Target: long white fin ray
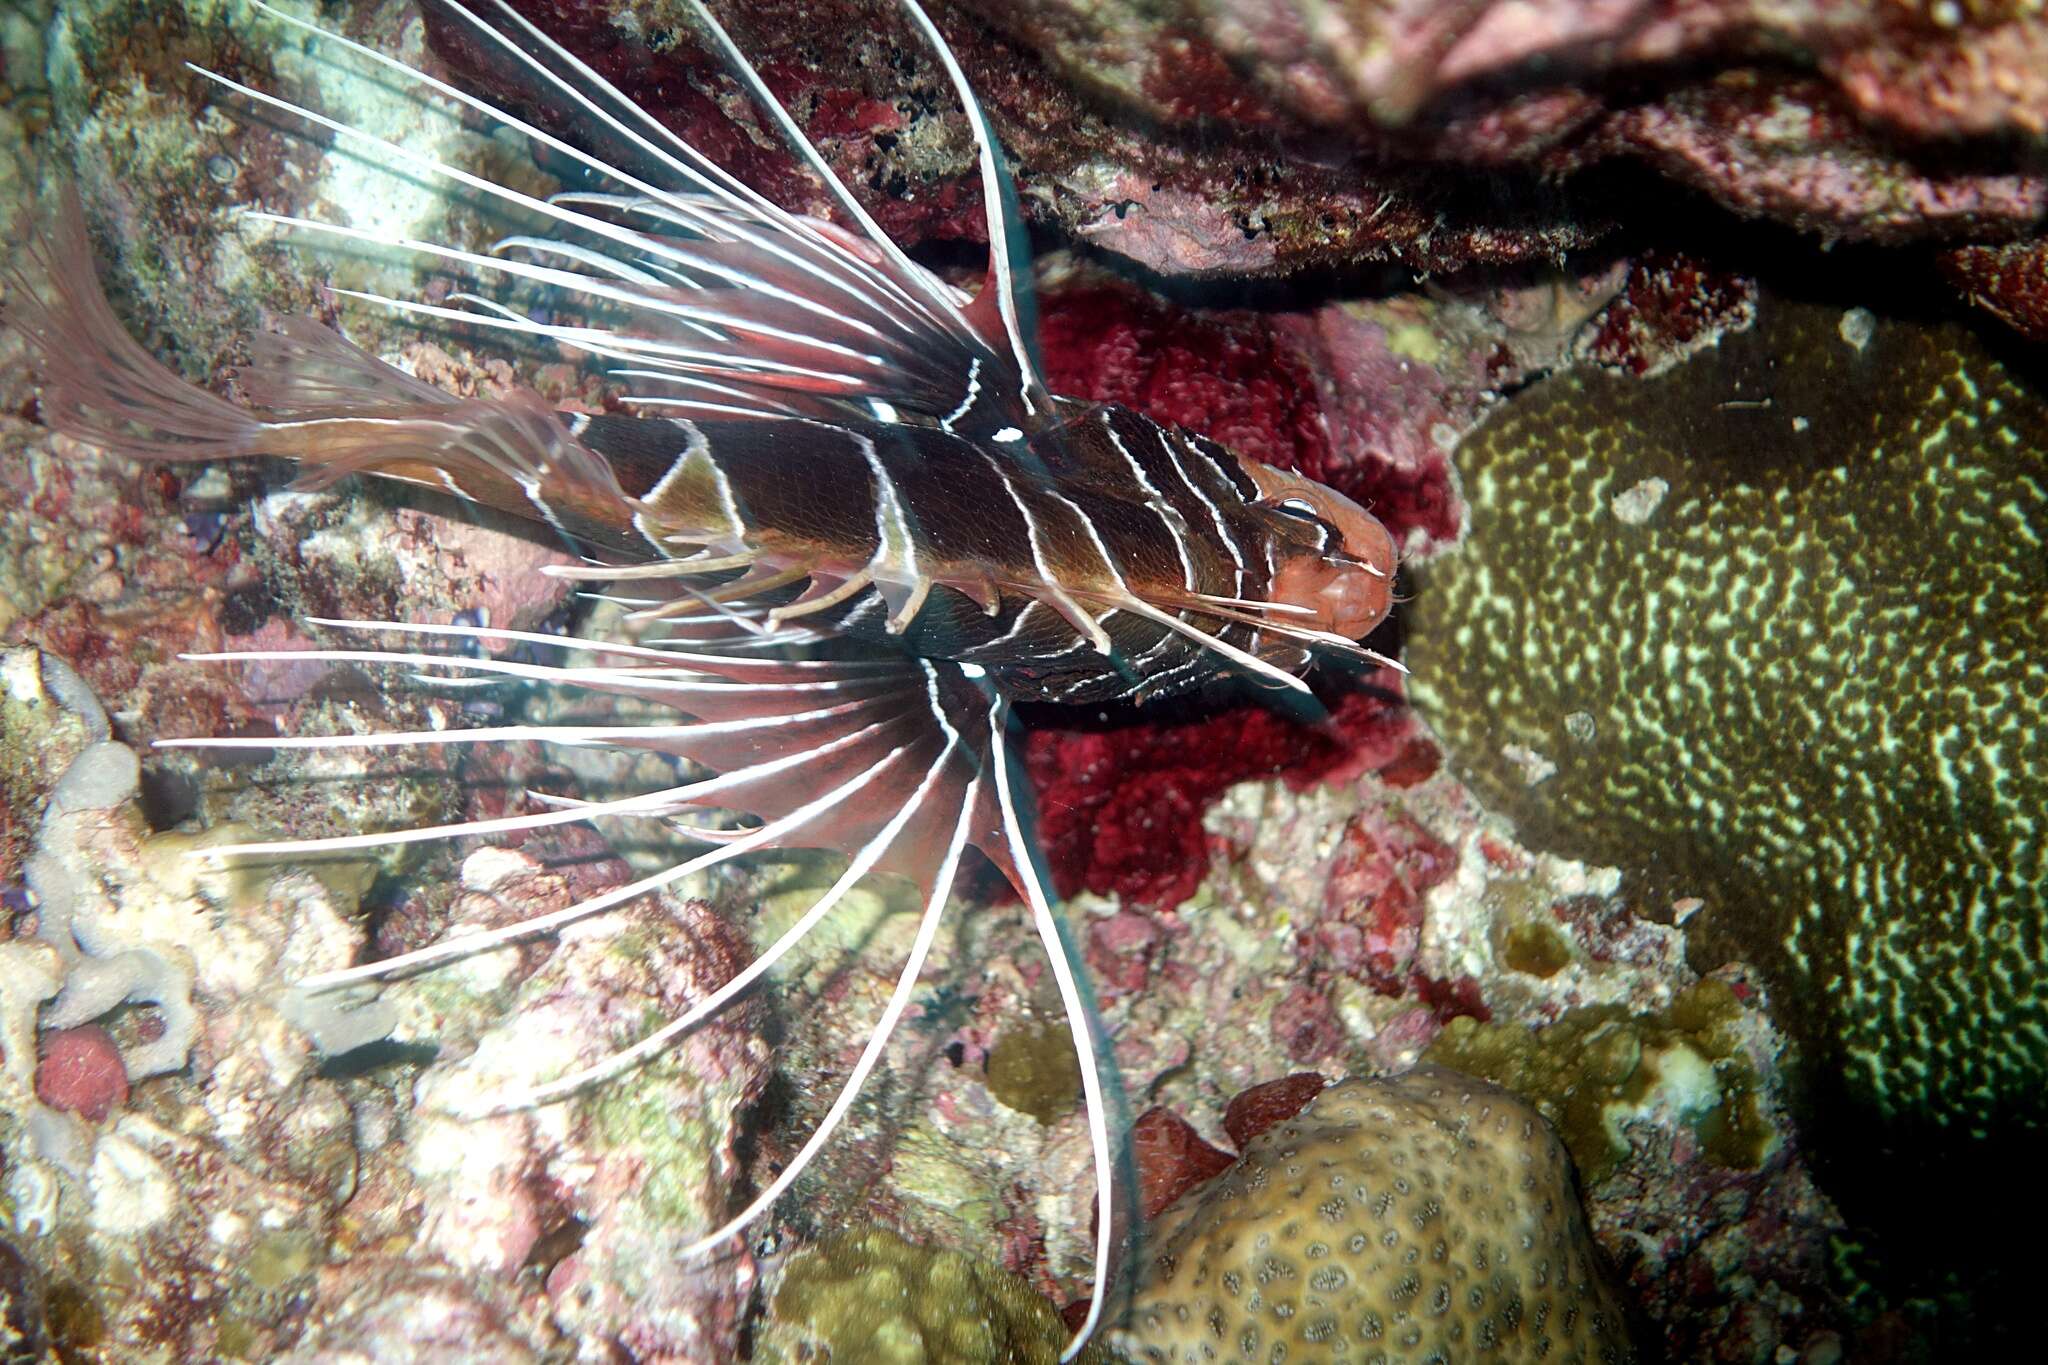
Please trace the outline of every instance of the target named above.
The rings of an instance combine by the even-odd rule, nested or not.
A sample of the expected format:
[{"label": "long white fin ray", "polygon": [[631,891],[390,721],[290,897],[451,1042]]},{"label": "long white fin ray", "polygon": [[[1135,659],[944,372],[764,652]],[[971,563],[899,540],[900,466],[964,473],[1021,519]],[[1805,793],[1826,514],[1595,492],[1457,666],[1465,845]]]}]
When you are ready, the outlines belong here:
[{"label": "long white fin ray", "polygon": [[1099,1070],[1104,1061],[1114,1064],[1113,1054],[1099,1058],[1089,1010],[1035,864],[1035,845],[1023,827],[1021,804],[1012,786],[1015,776],[1007,742],[1008,704],[999,697],[992,701],[989,712],[991,759],[1006,842],[1058,991],[1080,1071],[1096,1181],[1096,1211],[1095,1269],[1086,1317],[1060,1358],[1063,1364],[1076,1358],[1100,1325],[1106,1302],[1114,1252],[1115,1149],[1109,1130],[1109,1110]]},{"label": "long white fin ray", "polygon": [[[538,322],[485,295],[458,293],[445,305],[338,291],[385,308],[532,335],[632,367],[617,372],[680,392],[636,397],[642,405],[746,416],[810,415],[805,403],[895,396],[886,386],[897,348],[947,338],[974,361],[965,400],[955,392],[929,411],[949,427],[986,402],[1031,418],[1051,410],[1033,348],[1020,219],[991,125],[943,38],[916,0],[899,0],[958,90],[974,134],[991,238],[988,295],[971,312],[958,291],[917,265],[881,230],[699,0],[684,3],[859,235],[785,211],[726,172],[501,0],[495,8],[546,60],[454,0],[439,1],[553,90],[703,193],[654,185],[383,53],[280,14],[557,151],[637,198],[575,193],[539,200],[207,71],[220,84],[606,246],[517,232],[499,240],[492,254],[283,215],[252,215],[287,227],[369,242],[622,309],[701,336],[703,346],[632,332]],[[845,1118],[908,1010],[950,897],[962,856],[992,785],[1005,844],[1053,971],[1082,1068],[1097,1197],[1096,1275],[1086,1320],[1061,1359],[1070,1361],[1101,1322],[1113,1242],[1113,1164],[1107,1101],[1087,1004],[1033,862],[1006,751],[1007,704],[990,702],[987,769],[972,777],[931,884],[912,948],[874,1032],[826,1116],[789,1166],[738,1215],[685,1250],[692,1256],[716,1248],[782,1196]],[[528,633],[441,626],[415,632],[594,651],[670,666],[558,666],[392,650],[245,651],[197,657],[398,664],[441,684],[484,685],[500,679],[668,694],[863,693],[867,680],[831,663],[816,681],[733,682],[730,654],[697,655],[716,669],[692,670],[688,643],[615,647]],[[755,849],[773,849],[865,790],[912,749],[900,741],[854,778],[755,829],[694,831],[718,847],[558,911],[301,983],[319,989],[405,972],[558,928]],[[761,958],[668,1024],[609,1058],[509,1099],[506,1104],[543,1103],[604,1079],[658,1051],[766,973],[884,858],[936,790],[964,740],[948,721],[933,682],[933,709],[947,742],[915,791],[855,854],[844,875]],[[535,796],[545,812],[386,834],[257,844],[212,851],[227,856],[356,848],[612,817],[656,819],[848,744],[882,749],[883,722],[696,783],[609,802]],[[574,745],[762,731],[884,702],[864,695],[839,706],[747,720],[646,726],[510,725],[459,730],[219,741],[220,747],[368,748],[533,740]],[[733,649],[818,638],[779,631],[773,613],[725,609],[710,599],[686,620],[754,634]],[[597,564],[559,576],[626,579],[729,568],[724,546],[642,575]],[[1174,616],[1166,624],[1269,680],[1281,671]],[[818,333],[798,329],[732,295],[748,291],[802,308],[828,325]],[[581,208],[645,215],[698,236],[675,242]],[[1107,638],[1097,617],[1075,609],[1100,649]],[[871,351],[847,338],[901,333]],[[391,623],[327,623],[351,629],[401,630]],[[652,621],[674,614],[658,602],[641,614]],[[787,671],[791,661],[760,659],[762,667]],[[748,353],[754,343],[773,343],[774,355]],[[984,400],[982,361],[994,361]]]},{"label": "long white fin ray", "polygon": [[[550,58],[544,62],[508,32],[453,0],[439,4],[519,62],[530,77],[574,101],[583,113],[669,170],[687,189],[658,186],[469,92],[383,52],[266,6],[267,11],[558,152],[632,196],[583,192],[538,198],[214,72],[192,68],[227,89],[386,154],[392,160],[613,245],[615,252],[518,232],[501,239],[498,250],[586,265],[595,275],[287,215],[251,214],[253,220],[374,242],[579,295],[685,330],[721,329],[730,333],[706,355],[666,346],[636,325],[629,330],[520,322],[517,311],[470,294],[456,310],[362,291],[352,295],[376,306],[522,332],[586,350],[699,373],[742,377],[760,393],[731,403],[655,399],[648,406],[732,416],[776,415],[773,391],[826,389],[824,397],[867,397],[941,418],[963,406],[950,375],[995,360],[990,341],[963,310],[962,294],[909,259],[860,206],[707,9],[688,0],[695,23],[858,230],[858,250],[844,229],[785,211],[720,168],[501,0],[495,7],[508,26]],[[922,10],[905,0],[905,11],[932,42],[969,111],[985,185],[993,247],[989,286],[1009,341],[1011,380],[976,390],[1021,405],[1024,418],[1046,407],[1020,305],[1015,204],[986,118]],[[769,360],[748,347],[747,335],[814,355],[848,354],[872,369],[866,377]],[[617,213],[649,213],[692,234],[693,241],[654,236],[575,208],[576,204]],[[768,317],[775,306],[805,310],[822,325],[808,331]],[[892,337],[877,355],[847,341],[884,335]],[[763,303],[707,301],[734,293],[760,295]],[[727,290],[694,288],[706,276],[723,280]],[[678,293],[705,296],[707,305],[677,302]],[[733,258],[723,242],[752,255]]]},{"label": "long white fin ray", "polygon": [[[624,127],[580,92],[455,0],[441,0],[441,4],[520,59],[522,64],[686,179],[711,189],[711,195],[680,194],[648,182],[472,94],[375,49],[254,0],[258,7],[291,25],[321,37],[458,102],[554,150],[599,175],[669,208],[677,220],[710,235],[727,235],[777,258],[874,308],[882,305],[863,290],[851,288],[843,269],[823,270],[815,252],[794,252],[788,244],[743,226],[749,222],[771,223],[786,236],[812,237],[823,250],[831,246],[800,218],[782,210],[679,139],[670,140],[693,160],[686,165]],[[501,5],[511,18],[551,50],[565,57],[593,82],[639,113],[637,106],[510,9]],[[800,295],[773,289],[750,276],[722,270],[735,283],[766,289],[775,296],[839,316]],[[339,131],[341,126],[298,106],[279,101],[275,105]],[[604,220],[579,218],[575,225],[610,236],[594,226]]]},{"label": "long white fin ray", "polygon": [[[959,326],[962,335],[973,335],[961,318],[947,287],[912,261],[867,212],[767,86],[758,71],[700,0],[685,0],[697,27],[713,39],[730,70],[747,86],[757,105],[767,112],[787,142],[825,187],[841,210],[857,224],[870,244],[926,293],[938,305],[940,317]],[[914,11],[912,0],[903,0]]]},{"label": "long white fin ray", "polygon": [[927,800],[959,748],[958,736],[953,736],[930,767],[912,795],[874,837],[858,851],[840,877],[777,940],[737,974],[672,1021],[628,1047],[578,1071],[492,1103],[490,1111],[553,1103],[619,1074],[666,1049],[673,1040],[716,1013],[775,965],[807,935],[840,901],[852,887],[867,876]]},{"label": "long white fin ray", "polygon": [[978,775],[969,782],[959,818],[953,830],[926,904],[908,957],[890,997],[863,1050],[818,1127],[779,1175],[737,1214],[716,1229],[683,1248],[680,1255],[693,1258],[710,1253],[768,1210],[790,1187],[830,1139],[873,1072],[908,1006],[938,932],[973,821],[982,778]]},{"label": "long white fin ray", "polygon": [[[844,803],[907,752],[905,746],[893,747],[867,769],[786,815],[692,859],[560,909],[490,931],[467,934],[390,958],[304,978],[297,985],[317,992],[365,980],[383,978],[543,933],[663,888],[677,880],[761,847],[774,847],[779,839]],[[587,815],[585,810],[554,812],[573,818]]]},{"label": "long white fin ray", "polygon": [[946,41],[917,0],[899,0],[944,68],[973,128],[987,220],[990,261],[989,288],[996,290],[996,302],[1020,380],[1020,395],[1028,412],[1050,408],[1050,397],[1042,379],[1029,324],[1032,319],[1023,302],[1029,266],[1028,243],[1022,242],[1023,228],[1018,218],[1015,190],[1001,161],[1001,148],[987,115]]}]

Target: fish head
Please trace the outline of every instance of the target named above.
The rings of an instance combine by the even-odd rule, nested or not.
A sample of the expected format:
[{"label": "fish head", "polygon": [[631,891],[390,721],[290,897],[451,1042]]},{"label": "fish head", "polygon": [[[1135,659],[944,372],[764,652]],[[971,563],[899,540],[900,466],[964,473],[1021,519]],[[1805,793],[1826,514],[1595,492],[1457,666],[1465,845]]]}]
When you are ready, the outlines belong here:
[{"label": "fish head", "polygon": [[1273,602],[1306,609],[1314,614],[1303,622],[1352,640],[1361,640],[1383,621],[1391,608],[1397,556],[1392,536],[1376,518],[1344,494],[1298,474],[1246,459],[1241,463],[1262,494],[1258,505],[1267,513],[1278,552],[1268,595]]}]

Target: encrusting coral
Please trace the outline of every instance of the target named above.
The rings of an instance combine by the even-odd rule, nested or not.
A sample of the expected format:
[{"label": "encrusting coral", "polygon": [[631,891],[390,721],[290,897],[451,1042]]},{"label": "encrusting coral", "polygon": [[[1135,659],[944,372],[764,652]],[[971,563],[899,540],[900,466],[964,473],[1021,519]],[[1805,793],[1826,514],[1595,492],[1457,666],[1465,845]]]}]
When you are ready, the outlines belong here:
[{"label": "encrusting coral", "polygon": [[[57,775],[48,788],[36,839],[22,870],[37,913],[34,939],[0,944],[6,980],[0,987],[0,1042],[12,1080],[27,1090],[29,1077],[46,1100],[67,1099],[66,1107],[103,1119],[116,1090],[125,1099],[128,1083],[180,1069],[188,1059],[197,1027],[191,967],[174,948],[138,937],[132,926],[99,911],[87,847],[101,827],[136,794],[141,771],[133,750],[112,740],[108,716],[80,678],[61,660],[29,648],[0,655],[12,744],[21,747],[8,764],[24,783],[29,772]],[[136,1041],[115,1055],[106,1035],[80,1028],[132,1003],[156,1007],[158,1028],[155,1038]],[[43,1131],[58,1139],[64,1126],[44,1115]],[[49,1072],[69,1069],[69,1083],[51,1083]],[[45,1029],[41,1063],[36,1035]]]},{"label": "encrusting coral", "polygon": [[1611,1004],[1576,1008],[1541,1030],[1455,1018],[1423,1054],[1426,1060],[1494,1081],[1531,1100],[1554,1122],[1589,1187],[1612,1172],[1629,1150],[1623,1126],[1661,1105],[1692,1131],[1711,1160],[1723,1167],[1754,1170],[1775,1138],[1758,1106],[1759,1079],[1740,1052],[1735,1027],[1742,1008],[1727,983],[1709,978],[1685,990],[1668,1010],[1640,1015]]},{"label": "encrusting coral", "polygon": [[1505,1362],[1620,1362],[1634,1359],[1619,1302],[1603,1278],[1563,1146],[1540,1113],[1502,1089],[1439,1067],[1423,1066],[1401,1075],[1332,1085],[1304,1111],[1247,1142],[1237,1166],[1178,1200],[1151,1230],[1129,1327],[1115,1341],[1128,1358],[1148,1362],[1313,1360],[1328,1365],[1481,1359]]},{"label": "encrusting coral", "polygon": [[[1068,1334],[1053,1307],[1019,1276],[955,1251],[915,1245],[884,1228],[869,1228],[826,1239],[805,1251],[788,1264],[756,1357],[769,1362],[819,1361],[863,1365],[1027,1365],[1056,1358]],[[1088,1365],[1099,1365],[1105,1358],[1100,1347],[1089,1347],[1078,1359]]]}]

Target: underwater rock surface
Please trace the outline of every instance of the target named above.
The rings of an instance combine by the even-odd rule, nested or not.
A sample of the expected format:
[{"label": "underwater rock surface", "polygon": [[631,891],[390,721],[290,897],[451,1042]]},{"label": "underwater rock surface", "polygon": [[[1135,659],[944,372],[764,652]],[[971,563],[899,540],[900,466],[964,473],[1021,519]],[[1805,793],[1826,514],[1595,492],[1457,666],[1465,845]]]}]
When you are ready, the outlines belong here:
[{"label": "underwater rock surface", "polygon": [[[1035,220],[1168,276],[1273,274],[1386,260],[1421,269],[1553,259],[1594,242],[1641,209],[1640,180],[1660,176],[1731,208],[1835,240],[2006,240],[2048,212],[2048,181],[2027,153],[2048,134],[2048,20],[2022,6],[1853,6],[1720,0],[1675,11],[1643,0],[1607,5],[1283,0],[1178,0],[1174,3],[971,0],[933,10],[1016,162],[1024,201]],[[980,202],[965,134],[937,71],[886,0],[811,0],[736,6],[729,19],[797,117],[890,230],[916,238],[977,237]],[[655,94],[668,122],[788,200],[809,191],[680,34],[676,16],[654,0],[610,0],[605,5],[538,5],[536,18],[636,96]],[[449,25],[432,23],[429,40],[461,70],[489,70]]]},{"label": "underwater rock surface", "polygon": [[1797,1039],[1821,1109],[1882,1147],[1897,1152],[1928,1141],[1962,1153],[1976,1137],[2022,1146],[2041,1121],[2048,1055],[2040,944],[2048,922],[2048,744],[2037,715],[2048,680],[2048,400],[1965,329],[1766,298],[1756,327],[1652,381],[1574,372],[1521,393],[1461,446],[1457,459],[1472,520],[1466,546],[1426,566],[1409,619],[1414,698],[1472,783],[1528,843],[1626,869],[1625,894],[1682,918],[1694,968],[1742,958],[1766,970],[1773,1014]]}]

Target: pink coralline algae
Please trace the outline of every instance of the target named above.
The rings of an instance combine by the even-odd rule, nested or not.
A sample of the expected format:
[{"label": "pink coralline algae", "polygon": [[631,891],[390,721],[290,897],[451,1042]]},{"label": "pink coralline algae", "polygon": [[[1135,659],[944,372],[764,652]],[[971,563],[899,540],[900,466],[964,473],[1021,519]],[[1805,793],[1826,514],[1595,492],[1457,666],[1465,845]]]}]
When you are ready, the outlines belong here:
[{"label": "pink coralline algae", "polygon": [[1195,316],[1129,286],[1104,281],[1061,290],[1047,299],[1040,334],[1049,383],[1055,391],[1093,401],[1118,403],[1200,432],[1244,455],[1280,466],[1315,473],[1333,463],[1311,372],[1304,358],[1265,315],[1245,311]]},{"label": "pink coralline algae", "polygon": [[1306,784],[1343,769],[1357,771],[1389,765],[1408,753],[1413,723],[1403,710],[1374,693],[1357,690],[1333,699],[1333,733],[1301,726],[1255,704],[1238,703],[1223,711],[1188,719],[1157,718],[1103,730],[1046,729],[1032,735],[1026,760],[1039,794],[1040,836],[1061,892],[1070,895],[1082,889],[1122,896],[1136,904],[1169,908],[1190,896],[1209,866],[1208,844],[1199,821],[1209,802],[1239,781],[1278,776]]},{"label": "pink coralline algae", "polygon": [[1241,1150],[1253,1139],[1275,1124],[1295,1116],[1325,1089],[1327,1082],[1319,1073],[1305,1072],[1253,1086],[1234,1097],[1225,1108],[1222,1123],[1234,1146]]},{"label": "pink coralline algae", "polygon": [[40,1041],[41,1055],[35,1078],[37,1097],[54,1109],[72,1112],[94,1122],[104,1121],[115,1108],[128,1100],[129,1084],[120,1051],[106,1029],[91,1024],[45,1033]]},{"label": "pink coralline algae", "polygon": [[[1225,124],[1248,102],[1270,123],[1276,108],[1306,123],[1351,133],[1394,165],[1406,158],[1570,172],[1609,155],[1637,158],[1743,212],[1762,214],[1828,235],[1889,238],[1959,231],[2009,231],[2039,215],[2047,183],[2012,148],[2048,135],[2048,28],[2040,15],[2015,6],[1772,4],[1735,0],[1676,6],[1650,0],[1445,3],[1441,0],[1350,0],[1312,7],[1295,0],[1218,0],[1205,7],[1199,35],[1267,98],[1209,101],[1201,114]],[[1963,165],[1929,154],[1927,140],[2008,140],[2006,150]],[[1164,61],[1148,110],[1166,118],[1190,104]],[[1176,38],[1159,32],[1149,44],[1125,37],[1127,47],[1163,57]],[[1025,8],[1060,11],[1058,0]],[[1214,84],[1194,67],[1197,87]]]},{"label": "pink coralline algae", "polygon": [[1754,318],[1757,292],[1754,283],[1736,273],[1695,258],[1667,250],[1651,250],[1630,264],[1620,291],[1589,331],[1581,349],[1589,360],[1639,376],[1653,375],[1716,341],[1723,332],[1748,326]]},{"label": "pink coralline algae", "polygon": [[1944,255],[1941,270],[1972,301],[2007,324],[2030,342],[2048,342],[2048,237],[1997,246],[1973,246],[1958,248]]},{"label": "pink coralline algae", "polygon": [[1142,1115],[1133,1126],[1131,1137],[1132,1155],[1140,1176],[1139,1205],[1145,1218],[1152,1219],[1188,1191],[1233,1165],[1233,1157],[1205,1142],[1189,1122],[1165,1108],[1155,1108]]},{"label": "pink coralline algae", "polygon": [[1922,169],[1870,134],[1852,115],[1832,104],[1822,82],[1772,79],[1744,71],[1705,87],[1679,91],[1660,103],[1618,112],[1581,155],[1623,148],[1675,179],[1694,185],[1737,213],[1787,222],[1825,237],[1894,242],[1930,237],[1949,239],[2012,235],[2048,214],[2048,178],[2028,169],[1982,171],[1949,165]]},{"label": "pink coralline algae", "polygon": [[[1155,1107],[1141,1116],[1132,1127],[1131,1146],[1140,1184],[1139,1205],[1145,1219],[1153,1219],[1187,1192],[1233,1166],[1235,1157],[1207,1142],[1185,1118],[1167,1107]],[[1304,1072],[1250,1087],[1230,1100],[1221,1122],[1233,1146],[1242,1151],[1247,1143],[1269,1128],[1296,1115],[1320,1094],[1328,1083],[1319,1073]]]},{"label": "pink coralline algae", "polygon": [[1231,38],[1233,47],[1284,70],[1291,59],[1315,60],[1335,84],[1297,87],[1335,100],[1316,106],[1295,99],[1306,112],[1362,114],[1380,125],[1400,126],[1476,83],[1521,69],[1569,72],[1583,87],[1597,84],[1588,77],[1664,63],[1732,63],[1774,52],[1790,55],[1817,73],[1843,104],[1874,124],[1922,136],[2048,132],[2048,37],[2023,7],[2004,5],[1900,5],[1769,4],[1751,0],[1715,0],[1681,7],[1645,0],[1590,5],[1564,0],[1448,4],[1438,0],[1352,0],[1330,7],[1320,29],[1286,21],[1307,8],[1284,0],[1222,0],[1214,27]]},{"label": "pink coralline algae", "polygon": [[1345,825],[1329,874],[1321,919],[1304,930],[1318,962],[1367,982],[1386,995],[1401,994],[1413,972],[1423,918],[1422,897],[1450,874],[1456,863],[1455,853],[1410,818],[1364,811]]}]

